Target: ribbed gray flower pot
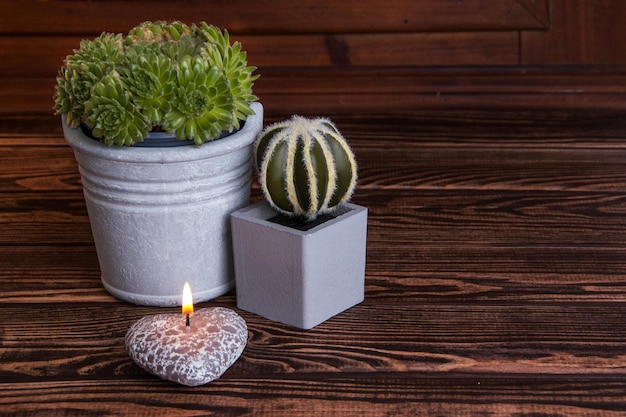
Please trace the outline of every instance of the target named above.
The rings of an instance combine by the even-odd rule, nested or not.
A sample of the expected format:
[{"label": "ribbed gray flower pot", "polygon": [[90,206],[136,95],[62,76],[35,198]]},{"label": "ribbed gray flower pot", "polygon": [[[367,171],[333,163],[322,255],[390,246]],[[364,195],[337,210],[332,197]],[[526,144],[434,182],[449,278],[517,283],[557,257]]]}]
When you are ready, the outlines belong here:
[{"label": "ribbed gray flower pot", "polygon": [[277,213],[264,201],[255,204],[236,211],[231,215],[235,268],[237,303],[239,308],[267,318],[303,329],[310,329],[364,300],[364,283],[366,254],[367,208],[346,202],[342,207],[342,214],[307,231],[303,231],[267,221]]},{"label": "ribbed gray flower pot", "polygon": [[201,146],[157,147],[109,147],[86,136],[80,128],[72,129],[64,121],[63,127],[66,140],[73,148],[80,170],[84,194],[101,271],[103,285],[112,295],[131,303],[160,306],[180,305],[183,284],[189,282],[196,302],[205,301],[226,293],[234,286],[230,224],[230,212],[249,204],[253,143],[262,128],[263,108],[260,103],[251,103],[255,114],[247,119],[242,129],[226,138],[205,143]]}]

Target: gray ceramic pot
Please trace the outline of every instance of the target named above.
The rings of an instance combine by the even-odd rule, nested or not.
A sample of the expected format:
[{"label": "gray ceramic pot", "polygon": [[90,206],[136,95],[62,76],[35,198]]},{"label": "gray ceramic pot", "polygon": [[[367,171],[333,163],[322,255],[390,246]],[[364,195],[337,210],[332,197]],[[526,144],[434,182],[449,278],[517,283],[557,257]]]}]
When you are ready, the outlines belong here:
[{"label": "gray ceramic pot", "polygon": [[237,303],[238,307],[266,318],[304,329],[309,329],[364,300],[364,281],[366,256],[367,208],[346,202],[341,208],[341,214],[308,230],[300,230],[269,221],[276,213],[267,202],[263,201],[234,212],[231,216],[235,262]]},{"label": "gray ceramic pot", "polygon": [[136,304],[162,306],[180,305],[184,282],[190,282],[195,302],[208,300],[228,292],[234,285],[229,214],[249,203],[253,142],[262,129],[263,109],[260,103],[252,103],[254,115],[249,117],[241,130],[227,137],[198,146],[186,146],[162,148],[130,147],[108,147],[86,136],[81,129],[68,128],[63,119],[63,127],[66,140],[73,148],[80,170],[85,198],[102,275],[102,283],[109,292],[120,299]]}]

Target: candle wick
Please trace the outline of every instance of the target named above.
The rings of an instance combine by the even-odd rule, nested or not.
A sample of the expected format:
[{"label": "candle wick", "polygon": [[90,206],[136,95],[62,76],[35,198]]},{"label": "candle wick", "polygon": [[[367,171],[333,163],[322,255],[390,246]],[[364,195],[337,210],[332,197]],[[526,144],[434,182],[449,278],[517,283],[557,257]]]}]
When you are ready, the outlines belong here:
[{"label": "candle wick", "polygon": [[189,330],[190,326],[190,315],[188,314],[186,314],[186,326]]}]

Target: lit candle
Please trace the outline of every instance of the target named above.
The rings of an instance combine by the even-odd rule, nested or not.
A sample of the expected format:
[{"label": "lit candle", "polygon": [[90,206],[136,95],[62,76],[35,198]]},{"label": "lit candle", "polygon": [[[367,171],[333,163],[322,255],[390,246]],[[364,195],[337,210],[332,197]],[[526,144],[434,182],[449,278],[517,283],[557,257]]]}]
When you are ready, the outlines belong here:
[{"label": "lit candle", "polygon": [[242,317],[232,310],[220,307],[206,308],[194,312],[191,288],[187,282],[183,288],[182,307],[183,321],[179,314],[161,314],[145,317],[134,323],[127,332],[125,342],[127,351],[132,360],[145,370],[166,380],[190,386],[202,385],[218,378],[238,359],[245,347],[248,335],[247,326]]},{"label": "lit candle", "polygon": [[191,290],[189,283],[185,282],[183,290],[182,303],[182,312],[186,317],[186,325],[187,329],[190,329],[190,316],[193,312],[193,302]]}]

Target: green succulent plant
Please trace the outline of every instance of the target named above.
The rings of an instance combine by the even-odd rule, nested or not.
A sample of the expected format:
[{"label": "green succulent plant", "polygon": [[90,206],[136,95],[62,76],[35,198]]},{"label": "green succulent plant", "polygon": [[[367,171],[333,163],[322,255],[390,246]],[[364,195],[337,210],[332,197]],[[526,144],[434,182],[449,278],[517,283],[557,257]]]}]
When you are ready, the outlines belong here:
[{"label": "green succulent plant", "polygon": [[233,99],[227,78],[216,66],[211,66],[199,56],[190,57],[185,56],[176,72],[177,84],[172,101],[172,108],[164,117],[163,128],[167,131],[175,133],[178,139],[193,138],[197,145],[219,136],[222,131],[231,129],[233,125]]},{"label": "green succulent plant", "polygon": [[66,121],[70,127],[76,128],[83,125],[96,137],[108,145],[131,145],[144,139],[151,130],[162,130],[181,139],[191,139],[198,145],[219,138],[224,131],[230,132],[240,128],[242,122],[253,113],[249,105],[258,99],[252,92],[253,83],[259,76],[253,74],[257,67],[247,65],[247,55],[238,41],[231,44],[228,32],[204,23],[190,26],[178,21],[170,23],[160,21],[143,23],[131,29],[127,35],[104,33],[92,40],[82,40],[79,48],[66,58],[64,65],[59,71],[54,99],[56,113],[66,115]]}]

